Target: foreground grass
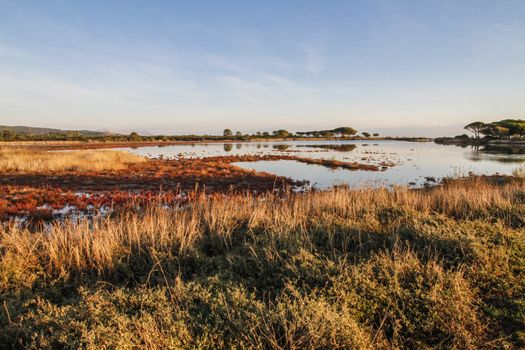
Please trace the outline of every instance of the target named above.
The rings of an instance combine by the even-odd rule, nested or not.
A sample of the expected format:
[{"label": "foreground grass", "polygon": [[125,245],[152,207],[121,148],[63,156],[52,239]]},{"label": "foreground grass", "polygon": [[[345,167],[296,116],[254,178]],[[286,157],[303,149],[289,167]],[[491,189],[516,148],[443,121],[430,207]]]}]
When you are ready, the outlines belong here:
[{"label": "foreground grass", "polygon": [[448,349],[521,348],[525,343],[525,185],[517,183],[498,186],[479,181],[454,183],[427,191],[410,191],[405,189],[352,191],[345,189],[295,196],[289,198],[237,196],[211,199],[202,197],[185,210],[172,211],[153,207],[142,213],[128,213],[92,224],[87,222],[59,224],[41,233],[6,227],[0,233],[0,342],[4,347],[49,348],[268,348],[276,349],[331,348],[384,349],[407,348],[417,349],[434,348]]},{"label": "foreground grass", "polygon": [[93,171],[118,170],[126,168],[128,164],[133,163],[141,162],[146,159],[126,152],[93,150],[79,151],[49,152],[36,150],[9,148],[0,148],[0,173],[12,172],[35,173],[80,171],[78,172]]}]

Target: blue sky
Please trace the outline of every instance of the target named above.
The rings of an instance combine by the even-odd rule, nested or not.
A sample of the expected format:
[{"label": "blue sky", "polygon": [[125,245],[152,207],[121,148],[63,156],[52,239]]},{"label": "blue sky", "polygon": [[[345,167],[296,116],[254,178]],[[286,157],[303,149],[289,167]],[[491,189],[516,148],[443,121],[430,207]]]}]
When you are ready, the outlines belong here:
[{"label": "blue sky", "polygon": [[361,130],[393,135],[442,135],[461,132],[461,126],[471,121],[525,116],[525,0],[405,1],[308,1],[153,1],[0,0],[0,124],[122,131],[136,130],[157,133],[219,133],[226,127],[247,132],[285,128],[293,131],[349,125]]}]

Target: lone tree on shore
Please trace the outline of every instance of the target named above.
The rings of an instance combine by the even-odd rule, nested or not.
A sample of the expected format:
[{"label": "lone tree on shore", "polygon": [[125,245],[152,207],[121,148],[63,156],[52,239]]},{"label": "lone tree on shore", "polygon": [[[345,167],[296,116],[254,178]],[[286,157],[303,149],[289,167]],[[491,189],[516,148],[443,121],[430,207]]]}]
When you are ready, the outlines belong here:
[{"label": "lone tree on shore", "polygon": [[367,132],[362,132],[362,135],[367,138],[371,136],[371,134]]},{"label": "lone tree on shore", "polygon": [[136,132],[131,132],[129,137],[130,141],[141,141],[142,139],[142,137]]},{"label": "lone tree on shore", "polygon": [[229,137],[233,136],[233,134],[232,130],[227,128],[228,129],[224,129],[223,134],[224,137]]},{"label": "lone tree on shore", "polygon": [[465,126],[464,129],[465,129],[473,133],[476,139],[479,139],[480,135],[487,127],[488,126],[484,123],[479,121],[476,121]]},{"label": "lone tree on shore", "polygon": [[242,137],[242,133],[239,131],[238,131],[235,133],[236,137]]},{"label": "lone tree on shore", "polygon": [[273,131],[273,135],[282,138],[286,138],[291,134],[286,130],[282,129],[278,129],[280,130]]}]

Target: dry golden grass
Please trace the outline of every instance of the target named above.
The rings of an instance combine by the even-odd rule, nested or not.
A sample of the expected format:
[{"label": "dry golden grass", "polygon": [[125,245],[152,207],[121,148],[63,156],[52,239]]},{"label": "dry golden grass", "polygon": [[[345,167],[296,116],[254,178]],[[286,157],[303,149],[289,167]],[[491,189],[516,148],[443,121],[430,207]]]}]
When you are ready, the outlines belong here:
[{"label": "dry golden grass", "polygon": [[[348,190],[344,189],[293,196],[285,200],[270,194],[260,198],[244,195],[229,196],[211,199],[203,195],[184,210],[161,209],[155,206],[148,208],[143,215],[132,213],[122,213],[117,219],[58,223],[43,232],[33,232],[15,227],[2,234],[2,243],[26,258],[30,256],[39,257],[46,261],[46,268],[57,271],[70,273],[74,271],[92,270],[101,271],[113,269],[119,260],[137,253],[134,249],[138,248],[140,253],[147,251],[184,253],[195,248],[196,242],[206,237],[218,240],[219,244],[227,247],[234,238],[234,232],[242,228],[249,231],[260,229],[269,234],[272,240],[288,239],[296,235],[304,245],[308,245],[312,228],[326,229],[333,226],[354,227],[364,231],[392,232],[408,220],[438,214],[460,220],[476,219],[499,220],[509,224],[520,223],[524,220],[515,209],[516,202],[523,201],[525,186],[521,182],[500,186],[495,186],[480,180],[465,184],[458,182],[445,186],[423,191],[415,191],[401,187],[393,190],[377,189]],[[327,244],[334,245],[335,236],[330,236]]]},{"label": "dry golden grass", "polygon": [[525,265],[525,184],[518,182],[497,186],[477,179],[422,191],[374,189],[353,190],[343,189],[281,198],[270,194],[264,197],[234,196],[212,199],[202,196],[181,211],[152,206],[140,213],[126,212],[109,219],[60,223],[36,232],[14,226],[0,227],[0,296],[6,303],[4,313],[0,312],[0,325],[4,338],[25,347],[148,348],[267,348],[271,349],[330,348],[385,349],[418,348],[467,349],[499,347],[513,349],[524,345]]},{"label": "dry golden grass", "polygon": [[97,150],[62,151],[54,152],[14,148],[0,148],[0,173],[14,172],[33,173],[58,172],[77,172],[115,170],[125,169],[130,163],[135,163],[145,161],[144,158],[126,152]]}]

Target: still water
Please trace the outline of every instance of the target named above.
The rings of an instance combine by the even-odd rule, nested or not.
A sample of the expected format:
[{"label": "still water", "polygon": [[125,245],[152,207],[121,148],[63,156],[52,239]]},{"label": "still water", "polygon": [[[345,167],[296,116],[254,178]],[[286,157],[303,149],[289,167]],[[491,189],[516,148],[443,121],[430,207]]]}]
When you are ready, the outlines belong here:
[{"label": "still water", "polygon": [[465,175],[469,173],[484,174],[510,174],[525,164],[525,148],[463,147],[451,145],[439,145],[431,142],[373,141],[289,141],[283,142],[216,143],[176,145],[156,147],[124,148],[120,149],[151,158],[161,157],[175,159],[181,157],[203,157],[233,155],[265,155],[272,154],[314,158],[332,159],[342,161],[379,165],[386,162],[392,165],[385,171],[375,171],[331,169],[318,165],[311,165],[289,160],[246,162],[233,163],[244,168],[262,171],[299,180],[308,180],[313,187],[324,188],[339,184],[347,184],[354,187],[363,186],[399,185],[420,186],[429,180],[438,180],[444,177]]}]

